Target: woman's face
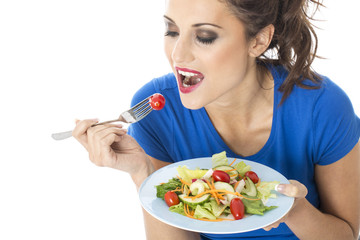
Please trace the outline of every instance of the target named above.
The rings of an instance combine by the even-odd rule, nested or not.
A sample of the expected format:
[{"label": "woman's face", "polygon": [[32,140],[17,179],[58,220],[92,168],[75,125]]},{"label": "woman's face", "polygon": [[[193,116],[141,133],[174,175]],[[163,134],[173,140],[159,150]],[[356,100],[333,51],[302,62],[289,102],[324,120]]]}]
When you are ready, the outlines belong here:
[{"label": "woman's face", "polygon": [[185,107],[192,109],[198,109],[216,101],[231,101],[236,94],[240,94],[238,90],[241,84],[247,77],[250,64],[255,62],[255,58],[249,57],[249,44],[246,38],[244,25],[233,15],[230,12],[226,5],[216,0],[166,0],[166,10],[164,18],[166,27],[165,40],[165,52],[176,76],[182,102]]}]

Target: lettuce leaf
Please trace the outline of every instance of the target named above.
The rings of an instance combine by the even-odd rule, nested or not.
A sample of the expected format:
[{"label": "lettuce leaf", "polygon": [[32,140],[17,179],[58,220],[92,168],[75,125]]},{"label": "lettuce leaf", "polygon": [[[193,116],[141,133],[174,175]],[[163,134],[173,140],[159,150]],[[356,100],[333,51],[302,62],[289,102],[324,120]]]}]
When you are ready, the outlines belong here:
[{"label": "lettuce leaf", "polygon": [[197,218],[206,218],[211,220],[215,220],[216,218],[215,216],[206,209],[201,206],[202,205],[197,205],[194,213],[194,217]]},{"label": "lettuce leaf", "polygon": [[172,178],[166,183],[155,186],[157,191],[156,197],[161,198],[164,200],[164,195],[169,191],[174,190],[179,187],[180,189],[182,185],[182,184],[180,180],[176,178]]},{"label": "lettuce leaf", "polygon": [[264,215],[264,213],[272,209],[277,208],[277,206],[265,206],[262,201],[263,200],[251,200],[243,198],[242,201],[245,207],[245,211],[247,214]]},{"label": "lettuce leaf", "polygon": [[251,166],[247,165],[242,161],[234,165],[234,167],[239,173],[243,178],[246,172],[251,170]]},{"label": "lettuce leaf", "polygon": [[229,163],[226,155],[226,151],[225,151],[215,154],[212,155],[212,168],[216,168],[216,167],[225,165],[229,165]]},{"label": "lettuce leaf", "polygon": [[218,217],[223,213],[227,206],[225,206],[227,205],[217,204],[216,200],[212,199],[211,200],[203,205],[203,208],[207,209],[209,211],[216,217]]},{"label": "lettuce leaf", "polygon": [[173,212],[186,216],[185,212],[184,211],[184,206],[183,202],[180,202],[179,204],[172,206],[168,209],[172,212]]},{"label": "lettuce leaf", "polygon": [[200,169],[198,168],[194,170],[191,170],[186,167],[188,166],[179,166],[177,169],[178,174],[180,178],[189,183],[193,182],[192,181],[192,179],[199,179],[203,177],[208,170],[204,169]]},{"label": "lettuce leaf", "polygon": [[269,182],[260,182],[257,186],[257,191],[258,189],[257,196],[257,197],[265,201],[269,198],[276,198],[277,196],[276,194],[271,191],[274,190],[275,190],[275,186],[281,182],[278,181],[273,181]]}]

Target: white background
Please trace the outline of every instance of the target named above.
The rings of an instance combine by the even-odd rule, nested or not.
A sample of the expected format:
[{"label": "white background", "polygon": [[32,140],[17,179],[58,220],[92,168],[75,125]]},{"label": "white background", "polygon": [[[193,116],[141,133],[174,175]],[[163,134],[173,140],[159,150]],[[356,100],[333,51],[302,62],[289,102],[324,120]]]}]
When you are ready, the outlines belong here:
[{"label": "white background", "polygon": [[[81,119],[97,117],[103,120],[113,118],[128,107],[135,91],[148,81],[170,71],[162,47],[164,1],[154,0],[123,1],[107,0],[0,0],[0,188],[0,239],[125,239],[129,233],[133,239],[145,239],[141,210],[135,189],[129,176],[125,173],[111,169],[97,167],[89,161],[86,151],[74,139],[55,141],[49,136],[54,132],[73,129],[75,118]],[[325,21],[316,23],[324,30],[318,30],[319,40],[319,54],[328,60],[316,60],[314,67],[317,71],[330,77],[347,92],[359,116],[360,112],[359,76],[358,72],[359,40],[358,35],[360,2],[356,0],[324,1],[328,7],[316,16]]]}]

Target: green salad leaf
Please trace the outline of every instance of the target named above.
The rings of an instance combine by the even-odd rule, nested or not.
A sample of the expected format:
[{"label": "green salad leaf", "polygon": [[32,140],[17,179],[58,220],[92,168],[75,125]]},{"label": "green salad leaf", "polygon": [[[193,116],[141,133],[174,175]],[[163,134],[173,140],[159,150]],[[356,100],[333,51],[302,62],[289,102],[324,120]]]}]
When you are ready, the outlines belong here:
[{"label": "green salad leaf", "polygon": [[157,194],[155,195],[159,198],[162,198],[164,201],[164,196],[168,191],[175,190],[177,188],[181,188],[182,184],[180,180],[176,178],[172,178],[166,183],[165,183],[155,186],[157,190]]},{"label": "green salad leaf", "polygon": [[[277,208],[277,206],[265,206],[261,200],[251,200],[243,198],[242,201],[245,207],[245,212],[249,214],[264,215],[265,212],[275,208]],[[246,198],[252,198],[250,197],[246,196],[248,197]]]},{"label": "green salad leaf", "polygon": [[257,184],[257,197],[263,200],[265,200],[269,198],[277,198],[277,197],[276,193],[271,192],[276,189],[274,187],[280,183],[279,181],[275,181],[267,182],[263,181],[265,182],[259,182],[261,183]]},{"label": "green salad leaf", "polygon": [[201,206],[202,205],[197,205],[194,213],[194,217],[197,218],[206,218],[211,220],[215,220],[216,218],[215,216],[206,209]]},{"label": "green salad leaf", "polygon": [[222,204],[217,204],[216,200],[214,199],[210,199],[210,201],[205,203],[203,206],[206,209],[210,212],[216,217],[218,217],[223,213],[227,206]]},{"label": "green salad leaf", "polygon": [[216,167],[225,165],[229,165],[228,160],[226,155],[226,151],[225,151],[215,154],[212,155],[212,168],[216,168]]},{"label": "green salad leaf", "polygon": [[239,173],[243,178],[245,174],[245,173],[251,170],[251,166],[247,165],[242,161],[234,165],[234,167]]},{"label": "green salad leaf", "polygon": [[172,213],[173,212],[184,215],[185,217],[186,215],[184,211],[184,206],[183,202],[180,202],[179,204],[169,207],[169,209]]},{"label": "green salad leaf", "polygon": [[177,171],[180,178],[189,183],[193,182],[192,181],[192,179],[201,179],[205,174],[208,170],[200,169],[198,168],[194,170],[188,169],[187,166],[179,166],[178,168],[177,166]]}]

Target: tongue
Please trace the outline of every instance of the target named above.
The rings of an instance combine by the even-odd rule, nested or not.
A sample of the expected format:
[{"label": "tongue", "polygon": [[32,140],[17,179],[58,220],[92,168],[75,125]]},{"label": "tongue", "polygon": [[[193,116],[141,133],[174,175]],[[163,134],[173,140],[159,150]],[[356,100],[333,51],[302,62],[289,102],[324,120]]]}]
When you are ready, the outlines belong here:
[{"label": "tongue", "polygon": [[187,77],[189,76],[185,77],[184,82],[183,80],[184,84],[189,85],[195,85],[202,80],[201,79],[199,76],[197,76]]}]

